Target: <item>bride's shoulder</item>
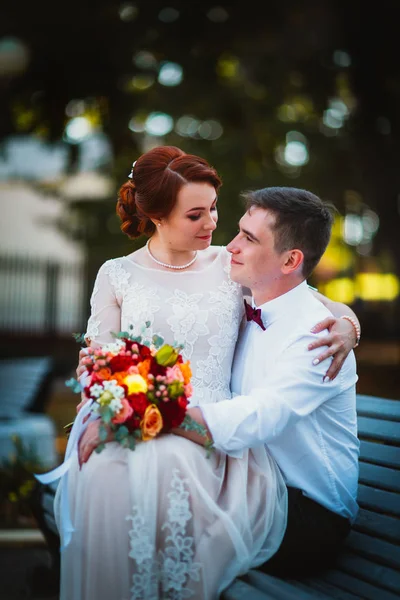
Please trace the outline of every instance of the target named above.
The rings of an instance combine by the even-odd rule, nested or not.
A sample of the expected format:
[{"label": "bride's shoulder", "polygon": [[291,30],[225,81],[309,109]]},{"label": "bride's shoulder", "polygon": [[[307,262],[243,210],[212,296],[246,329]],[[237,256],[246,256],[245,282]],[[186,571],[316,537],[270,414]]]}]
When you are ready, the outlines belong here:
[{"label": "bride's shoulder", "polygon": [[119,257],[111,258],[102,263],[98,271],[98,275],[106,275],[111,276],[127,268],[129,263],[126,256],[121,256]]}]

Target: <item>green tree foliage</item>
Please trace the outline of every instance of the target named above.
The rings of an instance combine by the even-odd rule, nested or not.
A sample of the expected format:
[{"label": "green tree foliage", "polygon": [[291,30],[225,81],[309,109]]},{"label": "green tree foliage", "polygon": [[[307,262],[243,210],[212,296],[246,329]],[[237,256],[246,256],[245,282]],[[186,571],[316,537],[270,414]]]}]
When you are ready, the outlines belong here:
[{"label": "green tree foliage", "polygon": [[[221,191],[220,223],[215,243],[226,243],[234,233],[242,208],[238,193],[243,189],[275,185],[303,186],[334,202],[342,213],[347,209],[348,190],[356,192],[362,203],[377,211],[381,219],[374,253],[389,256],[400,272],[400,247],[396,242],[399,220],[398,200],[399,186],[399,106],[400,80],[394,3],[386,0],[369,9],[365,3],[336,0],[219,2],[175,0],[140,0],[118,4],[109,0],[99,0],[94,4],[73,0],[62,6],[48,0],[40,3],[17,2],[8,6],[2,18],[3,31],[22,39],[30,51],[30,65],[20,77],[0,77],[2,96],[2,136],[17,132],[33,133],[54,141],[61,138],[67,121],[66,107],[72,99],[92,99],[99,122],[111,140],[115,159],[108,168],[115,181],[115,194],[129,171],[130,165],[142,150],[142,134],[133,133],[127,126],[132,116],[163,110],[176,120],[183,115],[220,121],[224,134],[213,142],[199,137],[182,137],[173,130],[160,141],[206,157],[221,173],[224,184]],[[71,213],[61,225],[68,234],[80,237],[98,260],[132,250],[132,243],[119,234],[114,197],[107,201],[70,204]],[[181,84],[170,88],[157,83],[155,67],[139,65],[133,59],[141,51],[151,52],[158,64],[168,60],[182,65],[184,76]],[[310,161],[298,169],[279,163],[279,152],[291,130],[305,136]],[[323,124],[332,100],[343,102],[348,112],[340,128]],[[135,77],[143,82],[156,78],[154,84],[141,91],[132,83]],[[75,170],[76,146],[71,154],[70,171]],[[170,7],[179,13],[175,19]]]}]

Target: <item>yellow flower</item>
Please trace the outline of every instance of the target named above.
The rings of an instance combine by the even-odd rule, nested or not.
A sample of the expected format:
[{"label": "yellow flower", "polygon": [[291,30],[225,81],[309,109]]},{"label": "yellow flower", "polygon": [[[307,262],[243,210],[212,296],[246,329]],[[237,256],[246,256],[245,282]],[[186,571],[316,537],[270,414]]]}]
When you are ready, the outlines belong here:
[{"label": "yellow flower", "polygon": [[142,441],[148,441],[154,438],[161,430],[163,426],[163,422],[161,414],[159,410],[156,405],[152,404],[147,407],[145,411],[143,419],[141,423],[142,435]]},{"label": "yellow flower", "polygon": [[110,402],[113,398],[113,396],[111,392],[107,390],[105,390],[98,399],[97,402],[101,405],[106,405],[110,403]]},{"label": "yellow flower", "polygon": [[147,393],[147,384],[145,380],[141,375],[137,374],[130,374],[125,378],[124,382],[128,388],[128,394],[143,393]]}]

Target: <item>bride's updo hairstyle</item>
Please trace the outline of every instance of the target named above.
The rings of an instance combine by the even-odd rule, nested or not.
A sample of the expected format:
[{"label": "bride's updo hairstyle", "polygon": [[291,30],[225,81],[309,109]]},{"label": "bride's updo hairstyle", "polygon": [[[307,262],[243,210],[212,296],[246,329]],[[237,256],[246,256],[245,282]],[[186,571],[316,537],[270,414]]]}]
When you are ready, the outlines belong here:
[{"label": "bride's updo hairstyle", "polygon": [[140,156],[133,167],[130,179],[120,187],[116,210],[121,222],[121,230],[131,238],[136,238],[143,234],[150,236],[155,232],[155,226],[151,219],[162,219],[167,217],[175,206],[180,189],[187,183],[207,183],[213,186],[217,192],[222,182],[215,169],[204,159],[195,155],[187,154],[175,146],[159,146]]}]

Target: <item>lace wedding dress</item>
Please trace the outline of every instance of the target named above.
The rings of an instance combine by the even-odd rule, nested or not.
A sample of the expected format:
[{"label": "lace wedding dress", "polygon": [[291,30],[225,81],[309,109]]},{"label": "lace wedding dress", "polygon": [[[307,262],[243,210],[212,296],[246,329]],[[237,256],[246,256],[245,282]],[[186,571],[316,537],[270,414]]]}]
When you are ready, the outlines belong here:
[{"label": "lace wedding dress", "polygon": [[[286,524],[286,487],[275,463],[263,447],[245,451],[240,459],[214,451],[208,459],[204,448],[182,437],[168,434],[151,441],[139,443],[134,451],[122,448],[117,442],[108,443],[100,454],[94,453],[80,471],[76,457],[69,470],[68,491],[72,522],[75,529],[71,541],[61,554],[61,600],[131,600],[182,599],[215,600],[236,576],[268,560],[280,545]],[[230,375],[236,341],[243,312],[242,289],[229,278],[229,255],[225,248],[212,247],[205,252],[215,253],[215,258],[201,271],[167,272],[138,265],[129,257],[108,260],[99,270],[92,296],[92,311],[86,336],[100,344],[111,341],[110,331],[129,331],[139,335],[144,323],[149,322],[148,337],[158,333],[166,342],[183,344],[183,358],[191,360],[193,392],[191,406],[230,398]],[[61,530],[60,491],[55,498],[56,520]]]}]

